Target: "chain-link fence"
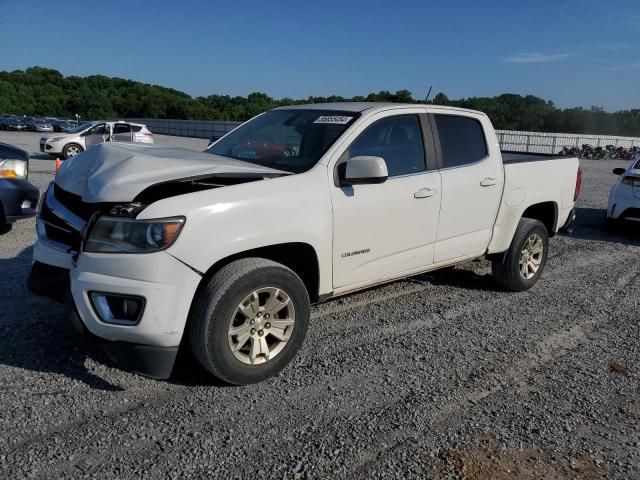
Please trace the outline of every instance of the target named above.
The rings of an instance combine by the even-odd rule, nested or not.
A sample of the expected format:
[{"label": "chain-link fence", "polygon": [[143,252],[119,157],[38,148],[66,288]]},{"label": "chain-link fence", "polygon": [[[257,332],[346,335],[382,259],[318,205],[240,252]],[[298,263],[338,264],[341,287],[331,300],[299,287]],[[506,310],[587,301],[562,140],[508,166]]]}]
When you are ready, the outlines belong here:
[{"label": "chain-link fence", "polygon": [[635,146],[640,146],[640,138],[599,135],[573,134],[551,133],[516,131],[499,130],[496,131],[500,145],[502,150],[510,151],[555,154],[561,151],[565,147],[576,147],[580,148],[585,144],[589,144],[595,147],[603,147],[610,145],[617,147],[631,148]]},{"label": "chain-link fence", "polygon": [[160,134],[208,139],[214,137],[218,138],[225,134],[243,122],[223,121],[178,120],[168,119],[147,119],[141,118],[135,119],[131,118],[126,120],[132,122],[144,124],[154,133]]},{"label": "chain-link fence", "polygon": [[[501,148],[506,151],[513,151],[555,154],[565,147],[580,147],[584,144],[589,144],[595,147],[604,147],[608,145],[629,148],[640,145],[640,138],[598,135],[549,133],[518,131],[498,130],[496,131]],[[202,138],[220,137],[243,122],[158,119],[126,119],[130,121],[145,124],[153,133],[180,136]]]}]

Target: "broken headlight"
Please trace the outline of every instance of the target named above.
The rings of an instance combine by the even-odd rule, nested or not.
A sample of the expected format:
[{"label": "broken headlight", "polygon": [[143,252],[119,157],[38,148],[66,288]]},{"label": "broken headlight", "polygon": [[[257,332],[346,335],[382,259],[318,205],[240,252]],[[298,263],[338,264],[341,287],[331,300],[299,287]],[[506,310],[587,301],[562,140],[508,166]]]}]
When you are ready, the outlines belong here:
[{"label": "broken headlight", "polygon": [[97,253],[150,253],[166,249],[176,240],[186,220],[182,217],[174,218],[147,220],[140,220],[105,216],[99,218],[90,229],[83,251]]}]

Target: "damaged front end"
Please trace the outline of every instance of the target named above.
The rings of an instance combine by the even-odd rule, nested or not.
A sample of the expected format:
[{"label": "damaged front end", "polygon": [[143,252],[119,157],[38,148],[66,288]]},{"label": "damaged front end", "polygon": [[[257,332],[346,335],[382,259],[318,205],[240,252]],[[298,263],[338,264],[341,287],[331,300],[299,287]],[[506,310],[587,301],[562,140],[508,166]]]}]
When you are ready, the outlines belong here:
[{"label": "damaged front end", "polygon": [[280,176],[279,174],[262,173],[228,174],[221,173],[161,182],[144,188],[129,202],[85,202],[81,196],[65,190],[53,181],[43,196],[37,220],[38,241],[51,250],[69,257],[67,262],[43,262],[35,258],[27,283],[29,290],[35,294],[48,297],[60,302],[65,301],[69,286],[69,269],[81,251],[108,253],[113,251],[133,253],[145,253],[166,249],[175,241],[185,221],[183,217],[150,221],[137,221],[133,220],[146,208],[157,201],[172,197]]}]

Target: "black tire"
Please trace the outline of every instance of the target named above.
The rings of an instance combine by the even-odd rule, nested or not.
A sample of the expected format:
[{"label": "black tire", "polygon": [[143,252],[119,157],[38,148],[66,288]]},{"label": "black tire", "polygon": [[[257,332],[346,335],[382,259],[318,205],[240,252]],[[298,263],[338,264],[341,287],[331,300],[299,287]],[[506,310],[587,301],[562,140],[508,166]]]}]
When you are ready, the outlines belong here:
[{"label": "black tire", "polygon": [[6,220],[2,204],[0,204],[0,234],[4,234],[9,232],[12,228],[12,224],[8,223],[6,223]]},{"label": "black tire", "polygon": [[[537,220],[526,218],[522,218],[519,223],[515,233],[510,247],[505,256],[500,260],[494,259],[492,263],[492,272],[495,279],[499,284],[511,291],[524,291],[529,289],[535,285],[541,275],[547,260],[548,254],[549,237],[548,232],[544,224]],[[520,260],[522,252],[526,242],[535,235],[539,235],[542,240],[543,250],[540,257],[540,264],[534,275],[530,278],[525,278],[520,269]]]},{"label": "black tire", "polygon": [[65,145],[64,149],[63,147],[62,155],[65,160],[70,158],[74,155],[70,155],[69,151],[71,147],[75,147],[79,150],[78,154],[85,150],[81,147],[81,145],[75,143],[72,143]]},{"label": "black tire", "polygon": [[606,231],[614,233],[618,231],[619,231],[620,221],[612,218],[606,217],[604,221],[603,222],[603,227]]},{"label": "black tire", "polygon": [[[201,365],[219,379],[230,384],[243,385],[260,382],[277,374],[290,362],[304,341],[310,317],[310,303],[308,293],[303,282],[293,271],[281,264],[263,258],[244,258],[228,264],[217,272],[202,285],[196,295],[189,317],[187,334],[194,355]],[[230,322],[238,305],[252,292],[267,287],[274,287],[286,292],[292,302],[295,313],[295,322],[290,337],[280,352],[273,358],[259,365],[252,365],[244,363],[234,356],[230,348],[228,335]]]}]

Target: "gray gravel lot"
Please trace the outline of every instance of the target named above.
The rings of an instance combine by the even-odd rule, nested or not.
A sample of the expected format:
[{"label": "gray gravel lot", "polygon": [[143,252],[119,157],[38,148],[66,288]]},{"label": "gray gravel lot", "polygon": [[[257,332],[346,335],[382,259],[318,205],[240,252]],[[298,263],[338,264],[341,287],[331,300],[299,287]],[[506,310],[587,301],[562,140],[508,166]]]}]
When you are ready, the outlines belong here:
[{"label": "gray gravel lot", "polygon": [[[477,479],[536,478],[640,478],[640,329],[638,310],[640,287],[640,232],[633,228],[611,235],[601,229],[613,169],[624,161],[583,161],[585,182],[574,235],[553,238],[548,265],[538,285],[527,293],[502,292],[492,281],[488,261],[475,261],[453,269],[373,289],[315,307],[307,341],[293,363],[278,377],[250,387],[220,386],[185,357],[170,381],[155,381],[116,369],[92,342],[73,336],[65,325],[62,306],[30,295],[25,286],[35,234],[33,220],[19,222],[0,241],[0,478],[454,478]],[[33,160],[31,180],[43,189],[53,176],[53,161],[38,157]],[[35,154],[39,135],[0,132],[0,140],[24,145]],[[156,143],[179,144],[202,150],[207,141],[156,136]]]}]

